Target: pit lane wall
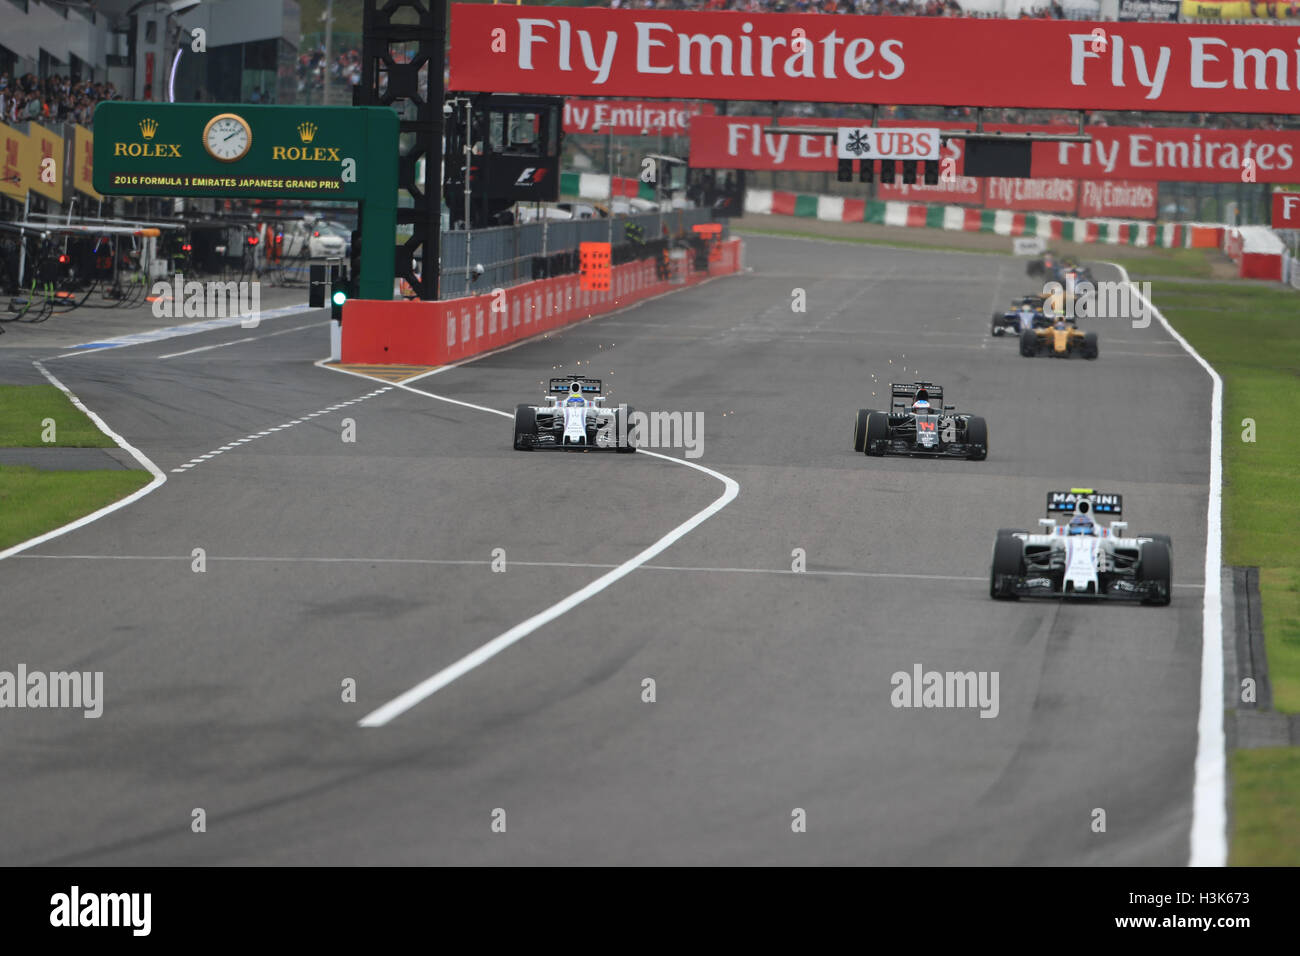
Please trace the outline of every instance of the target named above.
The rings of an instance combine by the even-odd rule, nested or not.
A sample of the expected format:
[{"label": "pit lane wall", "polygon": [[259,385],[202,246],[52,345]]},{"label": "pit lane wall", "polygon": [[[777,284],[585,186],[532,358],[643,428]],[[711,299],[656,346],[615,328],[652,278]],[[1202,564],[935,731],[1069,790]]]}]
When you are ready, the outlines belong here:
[{"label": "pit lane wall", "polygon": [[788,215],[831,221],[860,222],[918,228],[937,228],[951,231],[980,232],[1012,237],[1037,236],[1047,240],[1173,248],[1223,248],[1225,227],[1219,224],[1189,223],[1157,223],[1112,219],[1086,219],[1050,214],[883,200],[852,199],[841,196],[807,195],[775,190],[748,189],[745,198],[746,214]]},{"label": "pit lane wall", "polygon": [[[341,334],[341,361],[348,364],[443,365],[478,355],[591,317],[621,309],[649,297],[697,284],[709,278],[738,272],[742,268],[743,246],[740,238],[721,241],[707,271],[683,271],[666,280],[658,278],[654,260],[643,260],[612,267],[609,291],[581,290],[577,274],[532,281],[500,290],[485,290],[484,294],[445,301],[395,300],[349,300],[344,304]],[[679,269],[689,269],[689,260],[673,260]]]}]

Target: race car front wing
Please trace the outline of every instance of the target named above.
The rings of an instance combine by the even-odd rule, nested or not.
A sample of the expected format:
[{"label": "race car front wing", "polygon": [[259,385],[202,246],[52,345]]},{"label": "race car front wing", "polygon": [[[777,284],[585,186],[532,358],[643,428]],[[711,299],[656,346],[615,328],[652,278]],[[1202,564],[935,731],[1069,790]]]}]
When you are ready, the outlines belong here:
[{"label": "race car front wing", "polygon": [[999,593],[1007,596],[1053,598],[1073,598],[1097,600],[1130,601],[1142,601],[1158,595],[1159,582],[1135,580],[1129,577],[1104,575],[1100,577],[1097,590],[1063,590],[1061,580],[1053,576],[1032,574],[1024,575],[999,575],[995,585]]}]

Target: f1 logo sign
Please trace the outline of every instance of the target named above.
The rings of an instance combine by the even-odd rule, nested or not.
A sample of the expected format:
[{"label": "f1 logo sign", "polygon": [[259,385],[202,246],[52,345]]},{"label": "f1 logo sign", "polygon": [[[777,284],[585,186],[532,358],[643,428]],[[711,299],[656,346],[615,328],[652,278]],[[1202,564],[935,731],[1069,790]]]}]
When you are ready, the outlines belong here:
[{"label": "f1 logo sign", "polygon": [[540,182],[544,177],[546,173],[546,167],[526,167],[520,174],[515,183],[516,186],[521,186],[534,184]]},{"label": "f1 logo sign", "polygon": [[1272,199],[1272,212],[1271,223],[1273,228],[1284,229],[1300,229],[1300,192],[1274,192]]}]

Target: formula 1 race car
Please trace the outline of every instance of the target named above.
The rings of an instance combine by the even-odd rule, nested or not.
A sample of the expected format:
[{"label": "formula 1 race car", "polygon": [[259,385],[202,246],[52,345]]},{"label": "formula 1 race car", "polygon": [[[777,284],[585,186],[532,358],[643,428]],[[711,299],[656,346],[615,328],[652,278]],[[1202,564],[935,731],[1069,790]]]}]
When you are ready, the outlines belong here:
[{"label": "formula 1 race car", "polygon": [[1026,264],[1026,273],[1031,276],[1038,275],[1055,276],[1060,257],[1053,251],[1047,250],[1039,258],[1029,260]]},{"label": "formula 1 race car", "polygon": [[991,324],[991,334],[996,337],[1002,337],[1007,331],[1016,334],[1031,328],[1042,328],[1050,325],[1051,321],[1044,312],[1044,297],[1040,294],[1030,294],[1012,302],[1011,308],[1003,312],[993,312]]},{"label": "formula 1 race car", "polygon": [[1096,332],[1084,332],[1079,330],[1074,320],[1058,315],[1049,326],[1022,331],[1020,335],[1020,352],[1022,356],[1033,357],[1044,352],[1054,357],[1063,358],[1079,355],[1086,359],[1096,359],[1100,351]]},{"label": "formula 1 race car", "polygon": [[968,414],[955,414],[955,406],[943,405],[943,388],[932,383],[891,383],[891,410],[887,412],[865,409],[859,410],[855,419],[854,450],[870,456],[899,455],[966,458],[972,460],[985,460],[988,448],[988,429],[984,418]]},{"label": "formula 1 race car", "polygon": [[1090,268],[1071,261],[1064,264],[1056,271],[1055,280],[1067,289],[1072,289],[1076,286],[1082,285],[1086,283],[1095,286],[1095,280]]},{"label": "formula 1 race car", "polygon": [[[1112,520],[1106,529],[1096,524],[1095,517],[1118,518],[1122,516],[1122,496],[1077,488],[1066,491],[1052,491],[1047,494],[1047,517],[1038,521],[1043,528],[1039,534],[1017,529],[999,529],[994,542],[990,582],[991,598],[1013,600],[1023,597],[1072,597],[1140,601],[1145,604],[1164,605],[1170,604],[1172,568],[1171,538],[1161,534],[1124,535],[1128,522]],[[1055,516],[1071,515],[1067,523],[1057,524]]]},{"label": "formula 1 race car", "polygon": [[513,432],[515,450],[558,449],[583,450],[604,449],[627,453],[635,451],[635,437],[628,421],[634,410],[624,404],[612,409],[605,407],[601,381],[578,376],[550,379],[544,406],[517,405]]}]

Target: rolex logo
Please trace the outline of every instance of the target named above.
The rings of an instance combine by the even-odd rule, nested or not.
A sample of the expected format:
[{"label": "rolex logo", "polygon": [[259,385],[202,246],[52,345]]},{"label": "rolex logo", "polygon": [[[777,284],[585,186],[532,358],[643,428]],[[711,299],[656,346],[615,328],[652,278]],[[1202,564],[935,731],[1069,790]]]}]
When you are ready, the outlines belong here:
[{"label": "rolex logo", "polygon": [[312,142],[317,132],[318,128],[314,123],[308,122],[302,122],[297,128],[301,142],[306,143]]},{"label": "rolex logo", "polygon": [[152,140],[158,128],[158,123],[154,120],[150,118],[145,118],[139,122],[139,127],[143,136],[147,140]]}]

